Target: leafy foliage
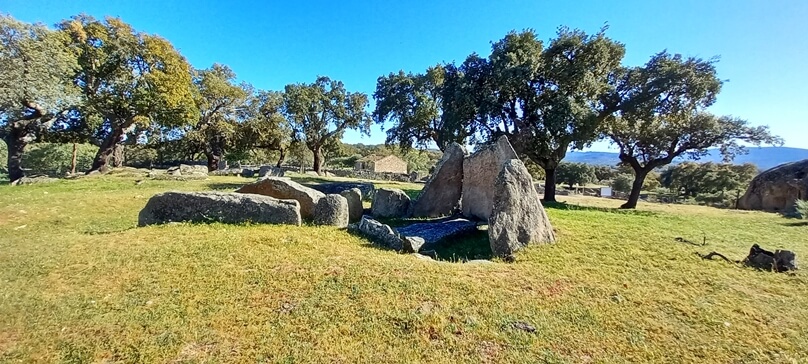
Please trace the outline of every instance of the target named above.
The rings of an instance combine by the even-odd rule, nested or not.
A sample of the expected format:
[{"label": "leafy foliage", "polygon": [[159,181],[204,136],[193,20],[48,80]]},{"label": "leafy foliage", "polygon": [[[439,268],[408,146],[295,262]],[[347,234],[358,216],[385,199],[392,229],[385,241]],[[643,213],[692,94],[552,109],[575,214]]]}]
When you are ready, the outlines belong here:
[{"label": "leafy foliage", "polygon": [[369,135],[372,121],[370,116],[365,110],[368,105],[367,94],[348,92],[341,81],[332,80],[328,77],[320,76],[313,84],[290,84],[285,87],[283,112],[291,124],[297,140],[301,141],[313,153],[313,170],[319,174],[324,163],[323,148],[327,143],[340,140],[345,130],[354,128],[364,134]]},{"label": "leafy foliage", "polygon": [[661,175],[662,186],[668,188],[681,198],[685,199],[692,198],[699,202],[721,207],[734,207],[738,200],[754,177],[759,173],[756,166],[752,164],[737,165],[729,164],[703,163],[686,162],[667,168]]},{"label": "leafy foliage", "polygon": [[602,104],[618,109],[617,115],[609,118],[605,125],[604,135],[620,148],[621,162],[632,167],[636,177],[631,195],[623,207],[635,208],[642,184],[648,173],[654,169],[671,163],[674,158],[681,156],[696,159],[708,154],[708,148],[717,147],[728,161],[745,150],[740,142],[756,145],[781,143],[781,139],[770,134],[766,126],[751,127],[746,120],[727,116],[715,116],[702,111],[714,103],[722,83],[716,76],[715,61],[684,57],[663,52],[656,55],[643,67],[623,68],[614,79],[615,84],[613,93],[604,95]]},{"label": "leafy foliage", "polygon": [[392,73],[378,79],[376,90],[373,96],[376,101],[376,106],[373,117],[376,122],[382,125],[391,120],[394,125],[387,130],[386,144],[396,144],[404,150],[417,146],[426,150],[432,142],[442,151],[452,142],[464,143],[473,132],[473,125],[461,122],[458,114],[464,105],[462,101],[463,74],[452,65],[437,65],[427,69],[424,74],[406,74],[402,71],[396,74]]},{"label": "leafy foliage", "polygon": [[561,162],[556,170],[557,176],[557,181],[566,184],[572,189],[575,185],[584,186],[589,183],[594,182],[597,180],[594,167],[588,164],[582,163],[571,163]]},{"label": "leafy foliage", "polygon": [[7,144],[7,170],[12,181],[23,177],[21,164],[25,146],[34,141],[50,128],[58,115],[65,112],[78,102],[76,88],[72,85],[70,77],[77,67],[76,56],[68,47],[63,33],[50,30],[43,25],[23,23],[9,16],[0,14],[0,85],[0,138]]},{"label": "leafy foliage", "polygon": [[125,134],[133,131],[138,127],[177,127],[194,123],[196,115],[190,66],[168,41],[159,37],[138,32],[120,19],[108,17],[103,22],[82,14],[60,24],[60,28],[69,35],[72,47],[78,52],[80,69],[75,76],[75,82],[80,88],[84,97],[81,120],[94,130],[97,141],[100,146],[91,170],[104,170],[115,146],[123,139]]}]

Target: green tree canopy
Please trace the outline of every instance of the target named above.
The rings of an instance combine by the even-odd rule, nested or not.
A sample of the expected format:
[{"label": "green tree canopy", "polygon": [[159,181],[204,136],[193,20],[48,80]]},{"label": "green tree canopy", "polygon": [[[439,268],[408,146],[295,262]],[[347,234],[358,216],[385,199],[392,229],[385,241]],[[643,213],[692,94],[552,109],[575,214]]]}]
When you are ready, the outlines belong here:
[{"label": "green tree canopy", "polygon": [[595,172],[595,168],[591,165],[583,163],[571,163],[563,162],[558,165],[556,173],[557,173],[557,180],[562,183],[567,184],[572,189],[575,185],[584,186],[589,183],[596,181],[597,179]]},{"label": "green tree canopy", "polygon": [[713,60],[704,60],[697,58],[688,58],[663,52],[653,56],[645,66],[621,70],[620,76],[615,78],[614,91],[605,97],[605,104],[617,104],[620,111],[606,122],[604,135],[620,148],[619,156],[622,163],[632,167],[635,177],[631,193],[623,208],[635,208],[646,176],[654,169],[669,164],[680,155],[695,160],[707,154],[709,148],[718,148],[727,160],[744,151],[743,143],[758,145],[762,143],[776,144],[781,143],[781,139],[770,134],[766,126],[750,126],[746,120],[728,116],[717,116],[704,112],[705,108],[713,104],[721,88],[722,82],[717,78]]},{"label": "green tree canopy", "polygon": [[287,120],[282,112],[284,97],[282,92],[268,91],[260,91],[250,99],[245,110],[248,115],[238,128],[237,133],[237,147],[241,150],[249,150],[255,148],[279,152],[279,157],[277,163],[278,168],[282,165],[287,155],[287,151],[295,136]]},{"label": "green tree canopy", "polygon": [[199,114],[197,122],[186,134],[190,146],[205,154],[209,171],[216,170],[222,157],[235,143],[239,119],[243,115],[252,92],[252,87],[246,84],[236,85],[236,75],[227,65],[214,64],[211,68],[203,70],[197,70],[193,78],[193,82],[196,87],[195,98],[196,104]]},{"label": "green tree canopy", "polygon": [[484,125],[480,128],[492,136],[500,134],[508,135],[518,154],[530,159],[544,169],[546,177],[545,201],[555,201],[556,168],[570,148],[583,148],[598,138],[601,123],[609,114],[611,109],[597,107],[600,95],[610,90],[609,77],[619,66],[624,54],[624,46],[605,36],[605,29],[593,35],[588,35],[579,30],[560,28],[555,39],[551,40],[546,48],[533,31],[512,32],[493,44],[491,54],[486,62],[474,62],[478,70],[466,73],[482,75],[483,82],[476,82],[476,92],[483,95],[478,112],[483,112]]},{"label": "green tree canopy", "polygon": [[324,160],[323,147],[334,140],[340,140],[346,129],[355,129],[369,136],[372,120],[366,109],[369,103],[365,94],[346,91],[343,83],[320,75],[314,83],[308,84],[293,84],[285,86],[284,101],[284,112],[292,127],[298,140],[302,141],[313,154],[313,170],[320,175]]},{"label": "green tree canopy", "polygon": [[41,24],[27,24],[5,15],[0,15],[0,76],[0,138],[8,145],[7,165],[10,181],[14,182],[24,176],[22,168],[22,158],[26,145],[34,141],[51,127],[57,116],[64,113],[79,102],[76,89],[71,82],[71,77],[77,67],[76,55],[67,47],[66,38],[63,33],[51,30]]},{"label": "green tree canopy", "polygon": [[148,126],[151,122],[166,127],[176,127],[193,123],[197,120],[190,65],[168,41],[157,36],[137,32],[129,25],[117,18],[110,18],[100,21],[88,16],[80,15],[61,23],[60,28],[69,35],[72,45],[79,55],[79,71],[75,76],[75,82],[81,89],[85,104],[82,120],[95,130],[99,149],[90,171],[104,171],[115,146],[123,139],[125,134],[134,130],[138,126]]}]

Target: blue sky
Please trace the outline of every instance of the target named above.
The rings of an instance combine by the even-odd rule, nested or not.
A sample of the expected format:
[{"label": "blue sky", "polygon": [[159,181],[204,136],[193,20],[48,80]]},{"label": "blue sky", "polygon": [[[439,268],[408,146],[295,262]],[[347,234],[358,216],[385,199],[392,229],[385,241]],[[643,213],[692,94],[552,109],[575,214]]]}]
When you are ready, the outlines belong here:
[{"label": "blue sky", "polygon": [[[808,0],[667,1],[413,1],[399,2],[377,1],[223,1],[217,2],[185,1],[87,1],[0,0],[0,11],[23,21],[54,24],[75,14],[84,13],[99,17],[107,15],[120,17],[140,31],[158,34],[170,40],[196,68],[205,68],[214,63],[227,64],[244,80],[262,89],[280,90],[288,83],[312,82],[318,74],[344,81],[349,90],[373,94],[377,77],[400,70],[419,72],[438,62],[462,61],[471,52],[488,55],[491,42],[499,39],[512,29],[534,28],[545,41],[552,37],[560,24],[594,33],[605,23],[609,24],[608,36],[627,45],[625,65],[641,65],[653,54],[664,49],[689,56],[722,57],[717,66],[720,78],[728,80],[711,111],[718,114],[730,114],[748,119],[751,123],[769,125],[775,133],[785,138],[787,146],[808,149]],[[349,132],[345,142],[381,143],[385,134],[375,127],[370,138]],[[607,150],[609,144],[597,143],[593,150]]]}]

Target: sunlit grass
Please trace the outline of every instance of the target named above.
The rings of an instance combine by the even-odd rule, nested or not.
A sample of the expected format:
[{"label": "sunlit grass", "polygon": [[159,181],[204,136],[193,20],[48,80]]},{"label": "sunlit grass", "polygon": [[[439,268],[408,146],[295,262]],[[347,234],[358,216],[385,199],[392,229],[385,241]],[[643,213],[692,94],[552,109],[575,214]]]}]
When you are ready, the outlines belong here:
[{"label": "sunlit grass", "polygon": [[[531,247],[517,254],[515,263],[471,264],[426,261],[374,247],[366,240],[335,228],[308,226],[177,224],[136,228],[137,214],[151,195],[168,190],[232,190],[252,180],[238,177],[216,177],[206,181],[145,181],[135,185],[136,175],[118,175],[20,187],[0,186],[0,362],[514,362],[796,362],[808,360],[808,280],[803,272],[791,275],[756,271],[717,261],[703,261],[693,253],[715,251],[740,260],[754,242],[768,249],[789,248],[800,258],[808,256],[808,227],[770,214],[721,210],[697,206],[641,204],[638,212],[620,212],[618,200],[560,196],[567,204],[547,207],[559,239],[557,244]],[[708,246],[700,247],[674,242],[676,236],[699,242],[706,236]],[[419,185],[384,183],[416,195]],[[514,328],[518,321],[536,328],[533,333]]]}]

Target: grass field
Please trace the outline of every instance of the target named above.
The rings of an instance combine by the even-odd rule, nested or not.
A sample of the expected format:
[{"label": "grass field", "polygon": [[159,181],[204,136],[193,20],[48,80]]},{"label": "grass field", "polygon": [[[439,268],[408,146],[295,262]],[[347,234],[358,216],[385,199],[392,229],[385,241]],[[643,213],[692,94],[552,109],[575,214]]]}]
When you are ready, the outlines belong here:
[{"label": "grass field", "polygon": [[[133,362],[281,362],[286,363],[333,362],[576,362],[808,362],[808,276],[804,273],[778,274],[743,268],[720,261],[704,261],[694,254],[715,250],[739,260],[754,242],[768,249],[789,248],[800,258],[808,257],[808,226],[770,214],[674,205],[641,205],[637,212],[615,210],[621,201],[568,197],[567,203],[547,207],[559,239],[557,244],[531,247],[517,254],[515,263],[471,264],[426,261],[371,246],[368,241],[335,228],[308,226],[177,224],[136,228],[137,214],[152,194],[168,190],[232,190],[249,181],[238,177],[216,177],[206,181],[148,181],[136,186],[134,177],[108,176],[44,185],[0,186],[0,362],[128,363]],[[677,236],[700,242],[705,234],[708,246],[695,246],[674,241]],[[462,255],[466,245],[458,245],[453,254]],[[416,185],[397,185],[415,192]]]}]

